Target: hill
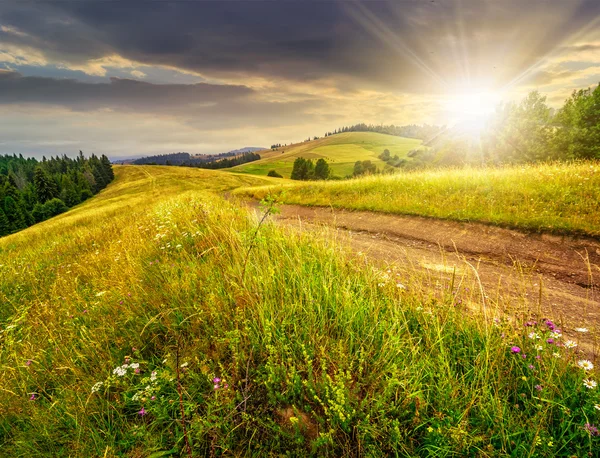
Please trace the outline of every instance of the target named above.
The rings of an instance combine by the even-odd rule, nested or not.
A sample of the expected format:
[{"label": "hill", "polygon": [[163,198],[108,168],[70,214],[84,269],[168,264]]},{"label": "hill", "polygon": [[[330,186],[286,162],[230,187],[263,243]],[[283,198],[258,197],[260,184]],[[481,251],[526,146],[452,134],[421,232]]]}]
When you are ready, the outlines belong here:
[{"label": "hill", "polygon": [[315,140],[279,147],[272,151],[267,150],[259,152],[261,160],[232,168],[231,171],[261,175],[265,175],[271,170],[275,170],[286,178],[290,177],[294,160],[299,157],[316,160],[320,158],[327,160],[334,175],[345,177],[352,174],[355,162],[359,161],[370,160],[382,170],[386,164],[377,157],[387,148],[392,156],[397,155],[401,158],[405,157],[409,151],[420,146],[422,141],[417,139],[398,137],[384,134],[369,132],[350,132],[330,136]]},{"label": "hill", "polygon": [[[274,225],[219,195],[236,187],[277,182],[260,177],[177,167],[115,166],[115,181],[97,195],[64,214],[0,240],[0,444],[3,456],[51,457],[60,456],[483,456],[583,456],[597,448],[597,407],[600,403],[591,363],[575,353],[575,341],[559,345],[560,333],[552,321],[516,322],[501,313],[513,303],[496,302],[458,274],[430,278],[393,266],[374,265],[322,230],[296,231]],[[483,312],[471,317],[467,303]],[[267,201],[263,216],[273,209]]]}]

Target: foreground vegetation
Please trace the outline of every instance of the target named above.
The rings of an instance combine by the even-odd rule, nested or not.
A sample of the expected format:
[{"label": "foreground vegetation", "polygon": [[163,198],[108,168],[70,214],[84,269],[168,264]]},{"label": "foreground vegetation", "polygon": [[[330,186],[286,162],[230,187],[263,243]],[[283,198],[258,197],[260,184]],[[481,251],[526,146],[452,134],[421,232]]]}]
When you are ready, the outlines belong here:
[{"label": "foreground vegetation", "polygon": [[378,157],[386,148],[390,151],[392,156],[397,155],[401,158],[405,158],[411,150],[419,147],[423,141],[417,139],[400,137],[372,132],[346,132],[297,144],[276,147],[273,151],[261,152],[261,160],[235,167],[231,171],[261,175],[267,175],[270,170],[274,170],[286,178],[290,178],[293,168],[294,161],[298,158],[316,161],[322,158],[328,162],[332,175],[343,178],[348,176],[352,176],[356,162],[368,160],[375,166],[383,170],[387,164]]},{"label": "foreground vegetation", "polygon": [[[576,342],[561,344],[560,330],[550,321],[512,323],[483,301],[481,319],[465,318],[465,304],[476,304],[480,294],[453,277],[438,281],[437,288],[426,289],[417,274],[381,269],[351,255],[325,234],[289,232],[258,218],[214,194],[237,186],[257,184],[263,179],[172,167],[119,167],[115,183],[89,202],[59,217],[0,240],[0,443],[5,456],[215,456],[280,454],[334,456],[591,456],[598,447],[599,394],[589,363],[576,353]],[[263,216],[273,210],[273,202],[267,201]]]},{"label": "foreground vegetation", "polygon": [[357,210],[366,210],[449,219],[463,221],[475,221],[528,230],[581,234],[600,236],[600,214],[597,210],[600,204],[600,165],[596,162],[577,162],[490,168],[469,167],[410,172],[389,176],[374,176],[342,182],[321,182],[306,184],[289,184],[241,190],[241,193],[260,199],[271,193],[280,195],[283,202],[293,204],[327,206]]}]

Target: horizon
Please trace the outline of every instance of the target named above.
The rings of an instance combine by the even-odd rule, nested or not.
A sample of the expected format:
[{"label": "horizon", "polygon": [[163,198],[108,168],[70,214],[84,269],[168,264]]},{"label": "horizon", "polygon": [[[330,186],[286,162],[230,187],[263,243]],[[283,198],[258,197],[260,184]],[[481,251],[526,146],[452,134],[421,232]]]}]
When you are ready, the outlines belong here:
[{"label": "horizon", "polygon": [[263,2],[102,2],[93,0],[86,2],[30,2],[0,3],[0,154],[18,154],[39,158],[52,155],[101,154],[121,159],[184,151],[194,154],[216,154],[248,146],[295,142],[347,125],[359,123],[395,125],[422,124],[446,125],[472,119],[480,122],[497,102],[516,100],[537,89],[553,108],[558,106],[576,89],[596,86],[600,78],[600,3],[590,0],[530,0],[526,5],[516,1],[440,0],[389,2]]}]

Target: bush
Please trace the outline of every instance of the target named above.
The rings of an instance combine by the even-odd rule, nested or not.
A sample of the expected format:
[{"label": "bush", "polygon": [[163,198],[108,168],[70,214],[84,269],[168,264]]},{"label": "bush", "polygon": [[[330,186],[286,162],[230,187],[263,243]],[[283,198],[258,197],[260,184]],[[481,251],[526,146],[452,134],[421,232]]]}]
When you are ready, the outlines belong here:
[{"label": "bush", "polygon": [[283,176],[274,170],[270,170],[267,175],[268,176],[270,177],[283,178]]}]

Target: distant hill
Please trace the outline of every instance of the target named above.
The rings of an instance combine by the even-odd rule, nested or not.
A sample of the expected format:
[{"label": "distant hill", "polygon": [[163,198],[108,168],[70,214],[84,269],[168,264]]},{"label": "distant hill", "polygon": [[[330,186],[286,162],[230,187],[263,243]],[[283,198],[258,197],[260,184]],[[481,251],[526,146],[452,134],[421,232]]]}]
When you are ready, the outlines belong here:
[{"label": "distant hill", "polygon": [[267,149],[263,147],[244,147],[239,149],[233,150],[225,153],[213,154],[199,154],[193,155],[186,152],[181,152],[158,155],[142,157],[131,161],[122,161],[122,163],[129,163],[137,165],[195,165],[208,162],[215,162],[220,160]]},{"label": "distant hill", "polygon": [[333,174],[343,178],[352,174],[355,162],[369,160],[382,170],[387,165],[377,157],[387,148],[392,156],[397,155],[401,158],[406,158],[410,151],[421,146],[422,140],[395,136],[371,132],[348,132],[286,146],[278,146],[269,150],[260,152],[261,160],[231,168],[231,171],[261,175],[265,175],[271,170],[275,170],[286,178],[290,177],[295,159],[301,157],[315,161],[320,158],[324,158],[329,164]]}]

